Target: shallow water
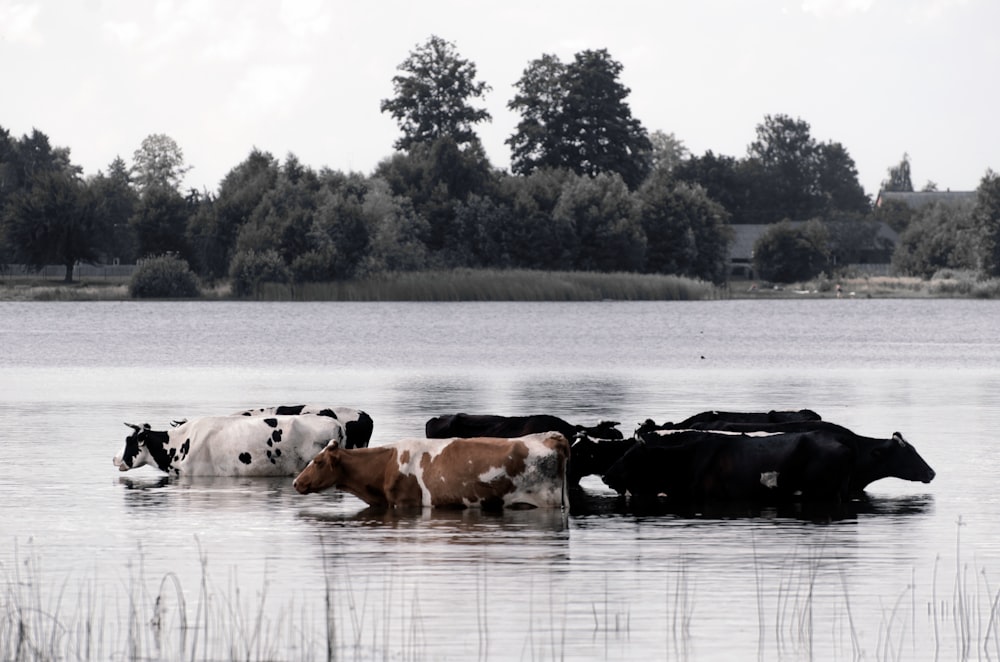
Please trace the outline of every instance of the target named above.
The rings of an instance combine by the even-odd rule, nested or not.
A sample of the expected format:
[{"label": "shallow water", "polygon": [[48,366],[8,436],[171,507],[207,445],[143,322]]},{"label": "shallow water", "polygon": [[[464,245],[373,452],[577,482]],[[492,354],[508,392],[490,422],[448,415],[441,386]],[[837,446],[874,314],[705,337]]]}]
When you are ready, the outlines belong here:
[{"label": "shallow water", "polygon": [[[1000,304],[974,301],[812,300],[645,303],[0,303],[0,581],[6,582],[0,617],[14,606],[35,607],[34,632],[58,621],[58,650],[98,659],[115,656],[208,658],[336,659],[746,659],[939,659],[1000,657],[991,607],[1000,583],[1000,503],[992,482],[997,468],[1000,389]],[[371,513],[356,498],[339,493],[299,496],[287,479],[165,481],[149,467],[121,474],[110,464],[132,422],[164,427],[173,419],[305,401],[361,407],[375,418],[374,444],[420,434],[428,417],[450,412],[553,413],[583,424],[612,417],[628,432],[642,419],[675,420],[704,409],[812,409],[863,434],[884,437],[899,429],[939,474],[929,486],[889,479],[872,484],[869,503],[822,511],[633,512],[592,477],[569,511]],[[0,658],[16,636],[0,624]],[[78,633],[103,630],[99,643]]]}]

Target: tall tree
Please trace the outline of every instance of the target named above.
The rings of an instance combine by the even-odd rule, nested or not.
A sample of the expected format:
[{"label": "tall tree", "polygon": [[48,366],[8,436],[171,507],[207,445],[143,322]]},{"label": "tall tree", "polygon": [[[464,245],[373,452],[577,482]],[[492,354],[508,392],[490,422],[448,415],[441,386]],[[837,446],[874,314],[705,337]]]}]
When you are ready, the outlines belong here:
[{"label": "tall tree", "polygon": [[254,148],[245,159],[227,173],[220,184],[216,198],[208,204],[203,204],[196,215],[190,219],[186,232],[196,269],[200,275],[209,279],[220,278],[228,273],[229,264],[235,252],[235,246],[240,229],[245,225],[266,194],[276,186],[280,171],[279,161],[269,153]]},{"label": "tall tree", "polygon": [[186,240],[186,229],[189,218],[195,211],[178,191],[170,187],[160,186],[151,186],[143,192],[129,221],[137,239],[137,252],[140,257],[149,257],[168,253],[178,255],[187,260],[189,255],[189,247]]},{"label": "tall tree", "polygon": [[611,58],[606,49],[582,51],[576,54],[573,62],[564,66],[553,56],[545,56],[531,63],[516,85],[518,92],[507,106],[521,114],[522,118],[515,133],[506,141],[512,148],[512,171],[526,175],[539,167],[567,168],[578,174],[593,176],[602,173],[618,173],[631,190],[636,188],[649,172],[652,146],[645,128],[632,115],[626,99],[631,91],[619,81],[623,66]]},{"label": "tall tree", "polygon": [[33,175],[28,186],[11,195],[4,214],[5,236],[18,257],[34,267],[41,267],[50,264],[59,264],[65,267],[64,282],[71,282],[74,267],[77,262],[95,260],[97,256],[97,239],[101,233],[98,225],[101,219],[96,212],[96,201],[92,192],[82,180],[67,171],[41,171]]},{"label": "tall tree", "polygon": [[132,187],[128,168],[122,157],[116,157],[109,166],[107,173],[100,173],[91,180],[90,187],[94,191],[98,206],[98,213],[102,216],[105,234],[99,238],[100,250],[104,259],[109,261],[117,258],[124,262],[131,263],[136,259],[136,242],[129,221],[138,202],[138,195]]},{"label": "tall tree", "polygon": [[729,215],[719,203],[712,200],[700,186],[671,181],[668,172],[659,171],[645,181],[636,193],[637,215],[647,238],[645,270],[651,273],[676,274],[721,283],[727,279],[727,258],[731,232],[727,223]]},{"label": "tall tree", "polygon": [[756,207],[769,217],[771,222],[784,218],[799,220],[813,217],[817,210],[816,200],[819,194],[817,178],[816,157],[817,147],[810,133],[810,127],[807,122],[784,115],[768,116],[756,128],[756,140],[748,147],[748,157],[758,163],[761,169],[762,181],[750,191],[756,193]]},{"label": "tall tree", "polygon": [[890,192],[913,192],[914,190],[911,178],[911,171],[909,155],[905,152],[899,164],[888,168],[888,178],[882,182],[882,190]]},{"label": "tall tree", "polygon": [[473,126],[492,118],[484,108],[474,108],[469,100],[481,98],[491,89],[485,82],[476,80],[476,64],[460,57],[453,43],[433,35],[424,44],[418,45],[398,67],[402,73],[393,78],[394,98],[381,100],[380,112],[389,113],[398,123],[404,135],[395,142],[396,149],[407,151],[415,144],[432,142],[443,137],[448,137],[461,147],[479,141]]},{"label": "tall tree", "polygon": [[977,198],[973,214],[981,239],[979,247],[979,256],[984,274],[990,277],[1000,277],[1000,174],[989,169],[983,177],[977,190]]},{"label": "tall tree", "polygon": [[670,173],[690,155],[682,140],[677,139],[674,134],[656,130],[649,135],[651,146],[650,165],[652,170]]},{"label": "tall tree", "polygon": [[185,165],[182,149],[172,138],[164,134],[151,134],[143,140],[140,147],[134,152],[132,174],[135,185],[141,193],[152,187],[167,188],[178,191],[184,176],[192,167]]}]

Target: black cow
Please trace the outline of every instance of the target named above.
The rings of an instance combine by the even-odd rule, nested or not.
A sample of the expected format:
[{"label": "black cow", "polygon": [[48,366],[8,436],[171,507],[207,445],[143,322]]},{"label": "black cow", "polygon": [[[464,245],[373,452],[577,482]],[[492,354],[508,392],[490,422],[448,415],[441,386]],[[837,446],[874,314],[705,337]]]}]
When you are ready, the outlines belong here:
[{"label": "black cow", "polygon": [[621,494],[628,493],[639,500],[664,496],[676,503],[742,501],[760,503],[783,503],[793,501],[839,501],[847,498],[854,460],[853,450],[823,430],[755,436],[688,430],[657,437],[651,435],[633,446],[603,476],[604,483]]},{"label": "black cow", "polygon": [[619,422],[603,421],[592,427],[571,424],[561,418],[550,415],[508,416],[494,415],[459,414],[439,416],[428,420],[425,426],[425,433],[428,438],[443,438],[496,437],[513,438],[541,432],[556,431],[571,439],[578,433],[582,432],[595,437],[610,439],[620,439],[624,436],[616,427]]},{"label": "black cow", "polygon": [[567,477],[570,486],[578,485],[582,478],[589,475],[602,475],[630,449],[637,441],[634,437],[618,439],[600,439],[591,437],[585,434],[578,434],[571,444],[570,458]]},{"label": "black cow", "polygon": [[759,425],[792,422],[799,422],[818,421],[823,420],[819,414],[809,409],[803,409],[794,411],[789,410],[783,411],[773,410],[766,412],[743,412],[705,411],[694,415],[678,423],[668,422],[658,426],[652,419],[648,419],[640,425],[636,434],[657,430],[672,429],[680,430],[687,429],[719,429],[711,426],[727,423],[750,424]]},{"label": "black cow", "polygon": [[877,480],[889,477],[928,483],[936,476],[935,472],[919,454],[913,446],[904,439],[901,433],[895,431],[889,439],[874,438],[856,434],[848,428],[826,421],[799,421],[769,424],[735,423],[721,423],[705,429],[751,434],[790,433],[818,430],[824,431],[839,442],[851,448],[855,454],[850,486],[851,494],[859,495],[868,485]]}]

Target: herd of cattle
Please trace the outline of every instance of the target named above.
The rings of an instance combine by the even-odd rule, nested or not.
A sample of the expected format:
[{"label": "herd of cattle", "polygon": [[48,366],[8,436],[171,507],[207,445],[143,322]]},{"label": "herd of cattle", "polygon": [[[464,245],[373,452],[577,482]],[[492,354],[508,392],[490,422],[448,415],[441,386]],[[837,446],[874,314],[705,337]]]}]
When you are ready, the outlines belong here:
[{"label": "herd of cattle", "polygon": [[148,424],[134,426],[114,464],[121,472],[149,464],[172,476],[295,476],[293,486],[302,495],[337,487],[376,507],[569,507],[569,497],[584,476],[597,475],[612,489],[635,500],[665,500],[676,503],[741,502],[776,504],[791,502],[843,502],[861,494],[871,482],[888,477],[929,483],[936,473],[898,431],[887,439],[867,437],[825,420],[810,410],[742,413],[706,411],[674,424],[645,421],[627,438],[613,421],[586,428],[551,415],[513,416],[455,414],[428,419],[424,436],[370,447],[373,419],[362,410],[314,405],[261,408],[173,423],[169,430],[155,431]]}]

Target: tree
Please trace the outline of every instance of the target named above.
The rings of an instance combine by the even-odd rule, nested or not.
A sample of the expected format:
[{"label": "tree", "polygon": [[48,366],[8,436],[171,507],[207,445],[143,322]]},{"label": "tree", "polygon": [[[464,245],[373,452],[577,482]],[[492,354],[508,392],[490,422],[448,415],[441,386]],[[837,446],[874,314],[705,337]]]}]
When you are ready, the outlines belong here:
[{"label": "tree", "polygon": [[727,261],[730,236],[727,220],[729,215],[720,204],[712,200],[700,186],[670,181],[668,172],[659,172],[648,178],[636,193],[637,214],[647,240],[645,271],[652,273],[675,274],[722,283],[727,279]]},{"label": "tree", "polygon": [[977,197],[974,210],[974,222],[982,238],[979,250],[979,256],[984,274],[989,277],[1000,277],[1000,174],[989,169],[981,180],[977,192]]},{"label": "tree", "polygon": [[822,224],[814,219],[797,227],[785,220],[772,226],[760,236],[754,245],[754,268],[763,280],[781,283],[789,283],[807,280],[816,276],[827,268],[829,255],[827,246],[828,236]]},{"label": "tree", "polygon": [[136,239],[129,221],[138,203],[138,195],[132,187],[128,168],[123,159],[116,157],[109,166],[107,174],[99,173],[90,181],[90,186],[94,192],[98,207],[97,212],[103,220],[102,226],[106,233],[97,238],[100,252],[106,262],[116,259],[129,263],[134,262],[136,257]]},{"label": "tree", "polygon": [[382,100],[380,107],[382,113],[388,112],[397,122],[404,134],[394,145],[399,150],[409,150],[416,144],[432,142],[443,137],[450,137],[457,145],[462,146],[478,142],[474,129],[475,124],[492,119],[485,109],[472,107],[468,101],[482,97],[491,89],[486,83],[476,80],[476,64],[459,57],[454,44],[432,35],[423,45],[418,45],[397,68],[404,73],[393,77],[394,98]]},{"label": "tree", "polygon": [[625,100],[631,91],[619,82],[622,65],[611,58],[606,49],[577,52],[571,64],[563,66],[555,56],[546,55],[530,64],[516,85],[518,93],[508,104],[509,108],[520,113],[522,118],[516,131],[506,142],[512,147],[512,172],[527,174],[540,167],[567,168],[578,174],[594,176],[603,173],[618,173],[631,190],[636,188],[649,172],[652,146],[647,133],[639,121],[633,118]]},{"label": "tree", "polygon": [[888,179],[882,181],[882,190],[892,192],[913,192],[914,190],[911,178],[911,172],[909,155],[905,152],[899,164],[888,168]]},{"label": "tree", "polygon": [[746,162],[738,162],[734,157],[715,154],[710,150],[701,156],[693,156],[683,160],[673,168],[671,174],[675,181],[700,186],[706,193],[709,198],[721,204],[730,216],[730,222],[735,224],[755,222],[756,218],[748,206],[748,192],[750,188],[748,171],[750,168]]},{"label": "tree", "polygon": [[185,164],[182,150],[174,140],[165,134],[151,134],[142,141],[140,148],[133,153],[132,179],[140,193],[155,187],[179,190],[183,177],[191,168]]},{"label": "tree", "polygon": [[416,212],[423,216],[429,224],[430,234],[423,239],[432,252],[438,252],[444,247],[449,234],[454,231],[456,205],[466,201],[470,195],[492,195],[495,183],[495,176],[478,142],[464,150],[448,135],[428,143],[414,144],[409,152],[395,154],[378,165],[376,175],[388,182],[394,195],[409,198]]},{"label": "tree", "polygon": [[817,167],[816,177],[819,196],[817,212],[823,215],[833,215],[837,213],[868,213],[871,209],[871,201],[859,183],[857,169],[854,161],[842,144],[834,142],[818,144],[816,153]]},{"label": "tree", "polygon": [[576,231],[575,269],[600,272],[615,271],[641,272],[646,246],[646,239],[633,211],[633,200],[622,178],[616,174],[604,173],[593,177],[581,176],[567,182],[553,212],[553,218],[558,222],[572,224]]},{"label": "tree", "polygon": [[670,173],[684,161],[689,155],[688,149],[684,145],[674,134],[656,130],[649,135],[651,145],[650,166],[652,171],[662,171]]},{"label": "tree", "polygon": [[974,224],[972,204],[948,205],[937,203],[926,207],[915,213],[906,230],[901,234],[899,244],[893,254],[892,264],[895,272],[930,279],[940,269],[976,269],[977,252],[980,235]]},{"label": "tree", "polygon": [[769,218],[768,222],[783,218],[800,220],[812,217],[817,210],[816,198],[819,193],[816,172],[816,145],[810,134],[810,127],[807,122],[784,115],[768,116],[756,128],[757,139],[749,146],[748,157],[760,164],[762,180],[750,190],[755,194],[755,207]]},{"label": "tree", "polygon": [[144,257],[166,254],[176,254],[186,259],[189,251],[185,232],[189,218],[193,210],[177,190],[169,187],[153,186],[143,192],[129,221],[137,240],[137,252],[139,256]]},{"label": "tree", "polygon": [[4,229],[6,238],[16,255],[32,266],[39,268],[48,264],[59,264],[65,267],[64,282],[72,282],[73,268],[77,262],[95,260],[97,256],[97,237],[101,234],[99,226],[100,219],[96,212],[96,201],[92,191],[77,177],[65,170],[33,173],[29,185],[10,196],[4,215]]},{"label": "tree", "polygon": [[202,204],[196,214],[190,219],[186,233],[192,252],[194,266],[200,275],[209,279],[220,278],[226,275],[233,256],[238,235],[266,194],[275,187],[280,173],[280,164],[271,154],[254,148],[246,159],[229,171],[223,179],[214,200]]}]

